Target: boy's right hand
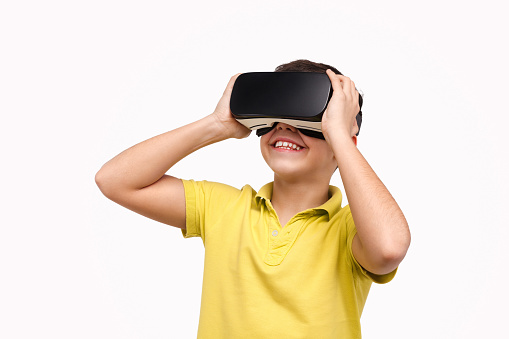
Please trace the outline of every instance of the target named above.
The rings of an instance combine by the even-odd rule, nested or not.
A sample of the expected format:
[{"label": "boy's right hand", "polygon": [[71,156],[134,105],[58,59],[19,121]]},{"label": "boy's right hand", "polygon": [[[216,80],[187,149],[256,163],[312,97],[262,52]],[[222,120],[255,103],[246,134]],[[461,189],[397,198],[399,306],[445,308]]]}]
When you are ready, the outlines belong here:
[{"label": "boy's right hand", "polygon": [[243,73],[239,73],[233,76],[232,76],[221,98],[214,111],[211,115],[219,125],[221,130],[224,132],[224,138],[236,138],[240,139],[249,136],[251,132],[251,130],[238,122],[233,116],[230,109],[230,100],[233,87],[236,80],[238,76]]}]

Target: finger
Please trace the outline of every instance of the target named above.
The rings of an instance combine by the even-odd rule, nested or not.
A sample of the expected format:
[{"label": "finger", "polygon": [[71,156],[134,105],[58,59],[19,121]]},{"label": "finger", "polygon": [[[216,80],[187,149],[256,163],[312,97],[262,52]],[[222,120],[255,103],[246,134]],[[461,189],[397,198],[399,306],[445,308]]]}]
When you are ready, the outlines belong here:
[{"label": "finger", "polygon": [[353,129],[355,136],[359,131],[359,129],[356,119],[354,119]]},{"label": "finger", "polygon": [[360,95],[357,89],[356,88],[355,84],[352,80],[352,97],[354,100],[354,101],[358,106],[360,112],[359,97]]},{"label": "finger", "polygon": [[352,83],[351,79],[347,77],[342,75],[338,75],[338,76],[341,80],[343,84],[343,88],[345,95],[351,97],[352,93]]},{"label": "finger", "polygon": [[352,97],[354,98],[358,98],[358,94],[359,95],[356,88],[354,81],[351,82],[352,85],[351,89],[352,93]]},{"label": "finger", "polygon": [[339,76],[332,71],[333,70],[327,69],[326,72],[327,76],[328,75],[332,85],[334,93],[335,92],[343,92],[342,87],[342,85],[340,79],[336,76]]}]

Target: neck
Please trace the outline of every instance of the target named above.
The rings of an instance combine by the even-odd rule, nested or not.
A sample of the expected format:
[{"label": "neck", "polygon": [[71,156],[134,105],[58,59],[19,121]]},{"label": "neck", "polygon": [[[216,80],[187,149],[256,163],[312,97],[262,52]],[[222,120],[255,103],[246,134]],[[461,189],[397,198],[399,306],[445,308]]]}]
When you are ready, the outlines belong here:
[{"label": "neck", "polygon": [[280,220],[282,226],[284,227],[291,217],[304,210],[317,207],[325,203],[329,198],[328,192],[329,190],[329,181],[323,181],[319,182],[311,181],[288,181],[276,175],[274,177],[273,192],[271,202]]}]

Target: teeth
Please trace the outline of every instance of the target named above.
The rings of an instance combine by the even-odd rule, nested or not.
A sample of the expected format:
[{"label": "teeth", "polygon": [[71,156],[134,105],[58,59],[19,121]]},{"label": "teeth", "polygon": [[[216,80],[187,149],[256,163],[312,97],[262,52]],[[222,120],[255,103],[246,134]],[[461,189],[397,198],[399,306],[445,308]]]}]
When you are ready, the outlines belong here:
[{"label": "teeth", "polygon": [[298,146],[295,144],[288,142],[277,141],[274,146],[274,147],[278,148],[282,148],[290,150],[300,150],[301,148],[302,147]]}]

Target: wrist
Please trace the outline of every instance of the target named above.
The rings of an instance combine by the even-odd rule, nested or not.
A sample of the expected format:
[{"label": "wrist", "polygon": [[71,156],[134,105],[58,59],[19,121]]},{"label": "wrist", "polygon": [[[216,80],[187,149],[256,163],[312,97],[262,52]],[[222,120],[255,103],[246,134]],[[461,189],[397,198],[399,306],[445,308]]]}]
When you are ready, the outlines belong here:
[{"label": "wrist", "polygon": [[215,125],[216,130],[220,138],[225,139],[233,138],[240,139],[244,138],[250,135],[251,130],[240,123],[232,117],[230,112],[229,117],[225,119],[221,114],[215,112],[208,116],[211,120],[210,123]]},{"label": "wrist", "polygon": [[344,141],[344,140],[349,139],[351,140],[350,132],[346,129],[341,129],[339,128],[330,130],[322,127],[322,132],[324,136],[329,143],[337,140],[345,142]]},{"label": "wrist", "polygon": [[217,114],[213,113],[201,119],[201,123],[203,124],[203,129],[216,141],[220,141],[228,139],[232,137],[230,132],[225,122],[221,120]]},{"label": "wrist", "polygon": [[335,153],[342,149],[346,147],[350,147],[357,148],[357,136],[352,136],[346,131],[341,131],[337,130],[339,131],[334,131],[334,133],[324,134],[326,140],[333,151]]}]

